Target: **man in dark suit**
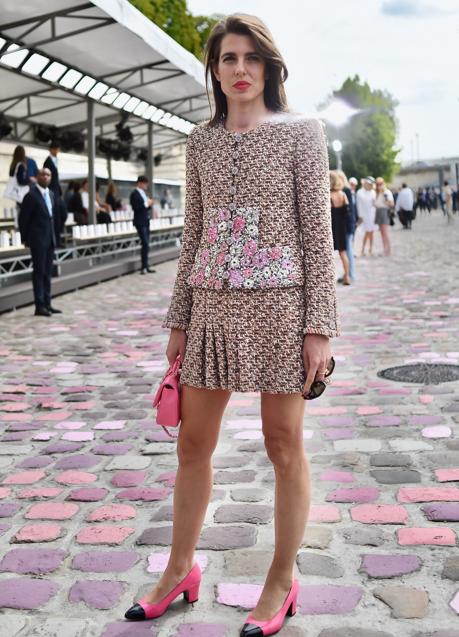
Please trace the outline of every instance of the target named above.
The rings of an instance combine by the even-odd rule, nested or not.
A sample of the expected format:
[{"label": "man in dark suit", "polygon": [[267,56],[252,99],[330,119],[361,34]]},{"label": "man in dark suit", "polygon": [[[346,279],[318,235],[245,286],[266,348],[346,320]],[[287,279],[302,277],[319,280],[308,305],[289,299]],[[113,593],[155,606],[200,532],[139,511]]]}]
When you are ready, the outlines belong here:
[{"label": "man in dark suit", "polygon": [[149,183],[147,177],[143,176],[139,176],[136,183],[136,187],[132,192],[130,196],[130,203],[134,213],[134,217],[133,222],[139,236],[141,244],[141,274],[152,273],[156,270],[149,268],[148,262],[149,242],[149,224],[153,199],[149,198],[146,193]]},{"label": "man in dark suit", "polygon": [[33,286],[35,305],[35,315],[48,317],[55,313],[62,313],[51,305],[51,278],[54,253],[56,242],[53,219],[56,209],[56,203],[54,195],[49,186],[51,179],[50,169],[44,168],[37,172],[37,183],[31,186],[22,203],[19,215],[19,227],[23,244],[30,248],[33,266]]},{"label": "man in dark suit", "polygon": [[58,154],[60,150],[60,144],[56,141],[52,141],[49,146],[50,153],[44,163],[43,168],[49,169],[51,173],[51,182],[48,188],[54,193],[55,205],[56,211],[53,218],[54,222],[54,227],[56,239],[56,245],[60,247],[60,236],[65,224],[67,217],[67,211],[64,200],[62,196],[62,190],[59,179],[58,162]]}]

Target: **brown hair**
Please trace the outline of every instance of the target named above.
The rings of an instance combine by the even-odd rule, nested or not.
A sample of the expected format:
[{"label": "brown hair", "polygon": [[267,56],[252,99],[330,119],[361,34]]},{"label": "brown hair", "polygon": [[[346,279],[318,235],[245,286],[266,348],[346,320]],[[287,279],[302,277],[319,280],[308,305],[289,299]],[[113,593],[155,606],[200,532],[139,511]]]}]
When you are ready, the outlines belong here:
[{"label": "brown hair", "polygon": [[[205,65],[206,86],[209,87],[209,75],[212,83],[215,111],[208,123],[209,126],[214,126],[227,115],[227,99],[221,88],[220,83],[215,77],[214,68],[218,62],[223,37],[230,33],[249,36],[253,42],[255,49],[265,62],[266,74],[267,78],[264,89],[264,101],[267,108],[274,112],[284,112],[288,110],[287,100],[284,87],[284,83],[288,76],[288,71],[285,63],[275,43],[272,35],[267,27],[258,17],[244,14],[234,14],[224,18],[214,26],[207,42],[204,55]],[[208,87],[207,92],[210,108],[212,113],[212,106]]]},{"label": "brown hair", "polygon": [[107,189],[107,195],[111,195],[115,196],[117,193],[117,188],[115,183],[111,181],[112,182],[109,182]]},{"label": "brown hair", "polygon": [[15,147],[11,164],[10,165],[9,176],[13,176],[18,163],[22,163],[26,167],[26,156],[25,149],[21,144]]}]

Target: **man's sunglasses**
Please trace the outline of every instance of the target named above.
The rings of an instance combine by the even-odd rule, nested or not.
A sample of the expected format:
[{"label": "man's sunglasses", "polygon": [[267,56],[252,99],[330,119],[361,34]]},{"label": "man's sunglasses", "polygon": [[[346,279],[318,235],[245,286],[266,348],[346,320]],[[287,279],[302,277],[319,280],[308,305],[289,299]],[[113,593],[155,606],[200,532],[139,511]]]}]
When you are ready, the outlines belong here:
[{"label": "man's sunglasses", "polygon": [[305,400],[312,400],[317,398],[321,396],[330,382],[327,378],[333,373],[335,366],[335,361],[333,357],[331,357],[324,375],[325,380],[314,381],[312,384],[308,393],[302,395]]}]

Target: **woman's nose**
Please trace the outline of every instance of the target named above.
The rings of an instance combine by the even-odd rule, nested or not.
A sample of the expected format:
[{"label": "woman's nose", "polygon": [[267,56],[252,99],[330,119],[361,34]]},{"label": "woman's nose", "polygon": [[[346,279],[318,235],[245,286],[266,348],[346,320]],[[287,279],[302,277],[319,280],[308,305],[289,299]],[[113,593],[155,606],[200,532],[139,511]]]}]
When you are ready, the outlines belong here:
[{"label": "woman's nose", "polygon": [[238,59],[235,72],[237,73],[235,74],[241,75],[245,74],[246,71],[245,66],[245,62],[244,58],[240,58],[242,59]]}]

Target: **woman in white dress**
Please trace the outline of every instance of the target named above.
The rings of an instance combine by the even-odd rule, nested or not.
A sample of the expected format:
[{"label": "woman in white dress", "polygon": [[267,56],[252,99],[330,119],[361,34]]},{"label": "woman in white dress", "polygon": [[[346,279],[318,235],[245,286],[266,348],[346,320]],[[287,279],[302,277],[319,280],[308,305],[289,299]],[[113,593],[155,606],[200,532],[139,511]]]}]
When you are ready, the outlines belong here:
[{"label": "woman in white dress", "polygon": [[375,221],[376,210],[375,205],[375,194],[374,189],[375,179],[372,177],[366,177],[363,181],[363,187],[358,190],[356,199],[357,203],[358,216],[362,218],[363,222],[364,236],[362,246],[361,257],[365,256],[365,248],[368,241],[369,246],[369,255],[372,255],[374,232],[377,228]]}]

